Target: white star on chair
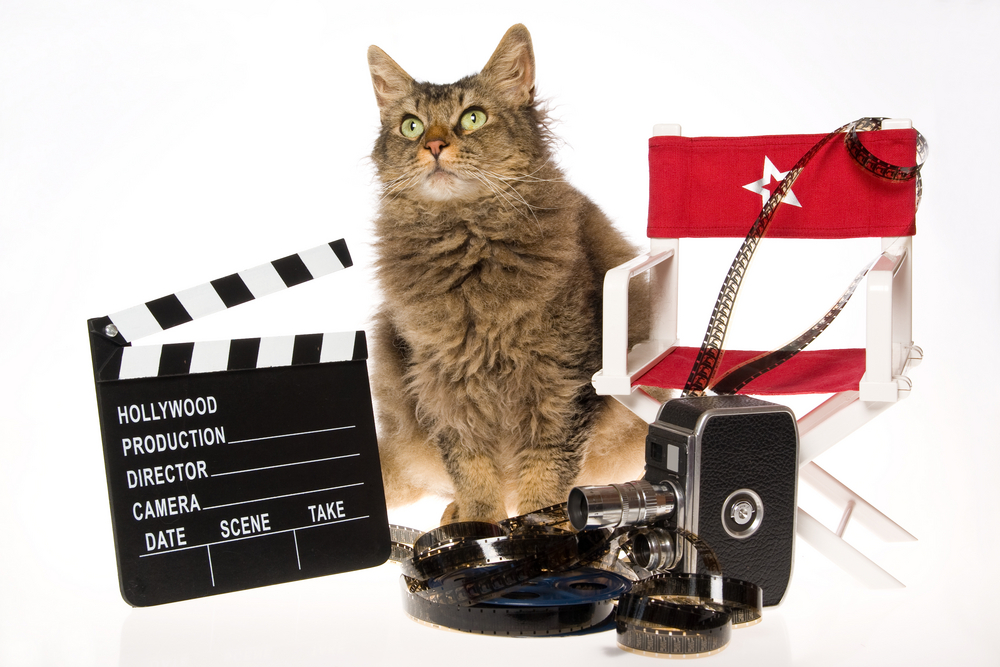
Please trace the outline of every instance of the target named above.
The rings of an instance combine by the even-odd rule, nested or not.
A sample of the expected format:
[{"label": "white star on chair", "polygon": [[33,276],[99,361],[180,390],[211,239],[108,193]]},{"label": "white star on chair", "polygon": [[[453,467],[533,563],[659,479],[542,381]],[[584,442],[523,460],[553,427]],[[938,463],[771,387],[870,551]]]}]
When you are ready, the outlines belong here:
[{"label": "white star on chair", "polygon": [[[773,191],[768,189],[772,178],[776,181],[775,186],[785,177],[788,172],[779,172],[767,156],[765,156],[764,161],[763,175],[761,179],[752,183],[742,186],[744,188],[760,195],[762,199],[762,206],[765,206]],[[790,188],[785,196],[783,203],[798,207],[802,207]]]}]

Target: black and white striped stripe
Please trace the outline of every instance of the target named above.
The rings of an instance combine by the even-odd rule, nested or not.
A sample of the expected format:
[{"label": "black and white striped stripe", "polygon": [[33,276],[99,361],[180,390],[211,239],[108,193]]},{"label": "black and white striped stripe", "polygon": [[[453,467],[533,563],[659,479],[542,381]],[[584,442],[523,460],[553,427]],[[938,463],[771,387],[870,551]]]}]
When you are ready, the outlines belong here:
[{"label": "black and white striped stripe", "polygon": [[366,337],[363,331],[313,334],[143,346],[124,346],[115,351],[99,372],[99,381],[107,381],[204,373],[359,360],[367,359]]},{"label": "black and white striped stripe", "polygon": [[340,240],[289,256],[115,313],[106,318],[112,327],[106,329],[109,337],[119,342],[127,343],[164,330],[340,270],[353,265],[345,240]]}]

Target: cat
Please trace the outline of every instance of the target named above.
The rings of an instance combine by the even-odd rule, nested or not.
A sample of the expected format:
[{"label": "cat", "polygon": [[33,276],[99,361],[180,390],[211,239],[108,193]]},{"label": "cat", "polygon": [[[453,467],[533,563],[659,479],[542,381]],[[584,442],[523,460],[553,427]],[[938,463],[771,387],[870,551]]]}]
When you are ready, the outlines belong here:
[{"label": "cat", "polygon": [[[375,271],[384,300],[374,322],[372,385],[379,411],[379,447],[388,507],[410,504],[427,493],[452,498],[441,521],[474,520],[495,521],[565,501],[573,484],[625,481],[641,475],[646,424],[616,401],[596,395],[590,381],[601,364],[601,297],[604,272],[639,254],[593,202],[569,185],[553,162],[552,139],[544,110],[535,96],[535,64],[530,34],[522,24],[509,29],[482,71],[447,86],[415,81],[378,46],[369,47],[368,61],[382,126],[371,155],[383,190],[375,223]],[[639,339],[644,325],[642,283],[635,279],[631,339]]]}]

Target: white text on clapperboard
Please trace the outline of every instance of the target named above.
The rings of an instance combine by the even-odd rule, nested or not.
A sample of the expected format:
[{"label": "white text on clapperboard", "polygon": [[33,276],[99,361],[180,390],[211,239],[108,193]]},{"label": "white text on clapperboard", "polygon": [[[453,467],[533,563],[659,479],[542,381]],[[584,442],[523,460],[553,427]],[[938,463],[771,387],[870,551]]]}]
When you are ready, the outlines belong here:
[{"label": "white text on clapperboard", "polygon": [[[122,455],[127,459],[153,454],[182,451],[227,444],[225,426],[213,426],[178,431],[162,430],[121,439]],[[219,405],[214,395],[117,406],[119,425],[147,424],[185,418],[210,416],[218,413]],[[206,461],[198,459],[150,466],[137,466],[126,470],[126,481],[129,489],[155,487],[211,477]],[[165,496],[133,502],[132,515],[136,521],[182,515],[204,510],[195,493],[184,495]],[[219,535],[224,540],[271,532],[272,528],[269,513],[263,512],[258,514],[223,518],[219,524]],[[188,546],[184,525],[144,534],[146,552],[169,550]],[[343,500],[330,502],[307,506],[313,524],[347,518]]]}]

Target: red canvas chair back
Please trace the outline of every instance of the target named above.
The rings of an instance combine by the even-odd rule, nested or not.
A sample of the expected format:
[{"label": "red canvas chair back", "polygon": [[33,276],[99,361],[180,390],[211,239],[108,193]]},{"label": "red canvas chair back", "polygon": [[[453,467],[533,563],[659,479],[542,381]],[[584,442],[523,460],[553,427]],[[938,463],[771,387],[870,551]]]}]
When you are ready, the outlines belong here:
[{"label": "red canvas chair back", "polygon": [[[650,200],[647,233],[652,238],[745,237],[767,198],[787,171],[825,135],[776,135],[753,137],[701,137],[657,136],[649,140]],[[795,197],[787,197],[777,211],[767,234],[771,238],[841,239],[846,238],[912,236],[915,232],[915,181],[892,181],[875,176],[856,162],[841,139],[835,138],[823,147],[801,173],[791,190]],[[903,166],[914,165],[916,153],[916,130],[905,129],[858,133],[863,144],[875,155],[888,162]]]},{"label": "red canvas chair back", "polygon": [[[648,234],[651,238],[745,237],[766,201],[786,172],[825,135],[777,135],[752,137],[704,137],[656,136],[649,139],[650,191]],[[867,237],[909,237],[915,233],[916,181],[893,181],[880,178],[862,167],[849,153],[842,138],[836,137],[825,145],[807,165],[776,212],[767,232],[767,238],[837,239]],[[816,394],[857,390],[866,369],[866,349],[804,351],[744,387],[739,393],[770,395]],[[894,129],[859,133],[860,141],[876,156],[895,165],[910,166],[916,162],[917,134],[914,129]],[[635,379],[632,386],[656,386],[677,389],[684,388],[698,349],[678,347],[642,376]],[[760,354],[756,351],[726,350],[716,376],[720,377],[732,366]]]}]

